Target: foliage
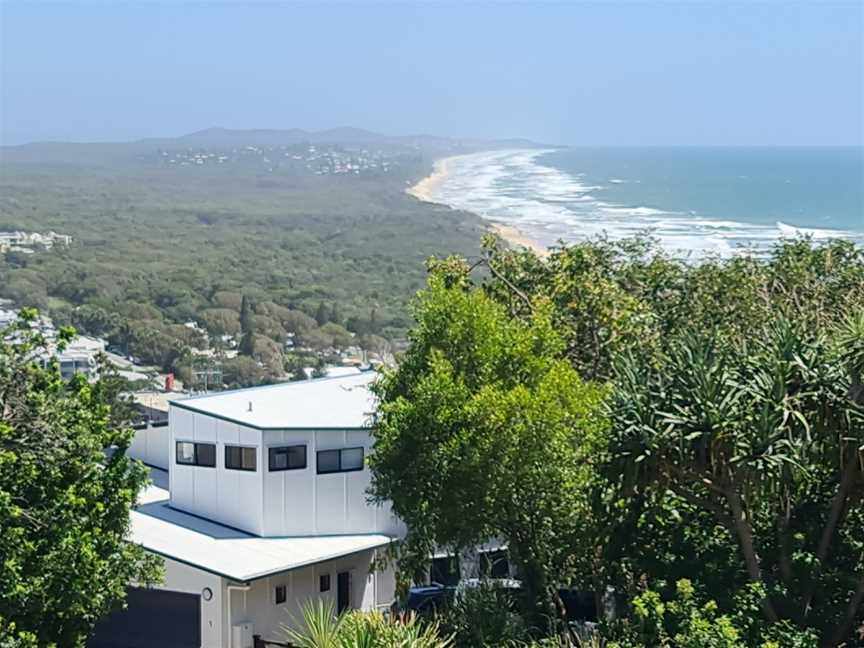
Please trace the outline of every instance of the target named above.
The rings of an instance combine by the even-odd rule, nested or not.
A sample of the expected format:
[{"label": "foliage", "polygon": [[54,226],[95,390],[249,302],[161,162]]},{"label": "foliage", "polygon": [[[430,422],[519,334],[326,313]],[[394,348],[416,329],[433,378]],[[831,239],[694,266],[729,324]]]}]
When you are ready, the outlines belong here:
[{"label": "foliage", "polygon": [[[506,540],[533,602],[543,609],[544,572],[563,582],[592,582],[596,592],[610,584],[631,598],[644,595],[644,582],[652,582],[664,601],[676,596],[674,582],[692,577],[716,608],[709,631],[717,631],[719,618],[732,619],[742,645],[814,643],[813,632],[826,647],[851,638],[864,612],[864,465],[862,429],[864,350],[864,252],[847,242],[783,241],[766,257],[747,254],[695,263],[671,259],[646,240],[615,242],[598,240],[555,249],[548,259],[505,249],[487,238],[479,265],[486,270],[475,287],[466,262],[455,258],[432,263],[429,287],[416,298],[412,345],[397,371],[387,375],[378,388],[381,401],[376,454],[372,458],[375,496],[391,499],[412,530],[400,554],[405,567],[440,546],[465,547],[492,536]],[[586,408],[564,425],[566,406],[593,392],[599,405],[608,384],[612,396],[602,404],[612,430],[603,436],[603,421]],[[565,398],[568,388],[547,391],[546,375],[560,376],[560,359],[569,363],[578,397]],[[518,533],[526,520],[545,539],[535,545]],[[707,641],[696,616],[686,635]],[[564,498],[547,499],[540,483]],[[580,470],[559,472],[559,460]],[[548,471],[536,482],[535,462]],[[596,382],[580,382],[573,369]],[[555,443],[566,438],[567,452]]]},{"label": "foliage", "polygon": [[448,546],[459,550],[497,537],[506,543],[527,590],[533,626],[544,627],[555,613],[552,598],[557,583],[566,581],[576,572],[577,562],[583,558],[582,534],[589,512],[585,495],[596,444],[604,426],[599,413],[603,389],[583,383],[568,362],[558,359],[562,346],[546,309],[541,309],[525,322],[510,318],[505,309],[468,283],[465,267],[454,259],[432,267],[428,287],[418,295],[413,307],[417,324],[411,333],[412,344],[396,371],[387,373],[375,388],[380,399],[375,430],[376,446],[370,459],[373,475],[372,493],[379,501],[389,500],[410,531],[400,554],[405,573],[414,573],[417,562],[425,562],[435,546]]},{"label": "foliage", "polygon": [[583,375],[611,381],[614,390],[607,410],[612,422],[607,465],[608,487],[594,489],[596,545],[604,550],[594,567],[595,577],[637,596],[642,578],[650,578],[667,596],[675,579],[696,575],[722,610],[734,610],[735,594],[755,582],[765,592],[755,613],[756,622],[740,626],[751,640],[759,624],[787,619],[796,628],[818,627],[824,645],[834,645],[848,636],[864,614],[864,569],[860,528],[864,528],[861,360],[864,320],[864,250],[842,240],[817,245],[806,239],[781,241],[767,257],[744,253],[731,258],[689,263],[671,259],[644,240],[613,242],[599,240],[556,249],[545,262],[528,252],[506,251],[487,240],[485,264],[490,271],[483,288],[516,317],[527,321],[543,298],[553,303],[552,318],[566,342],[565,354]]},{"label": "foliage", "polygon": [[633,360],[619,371],[616,394],[610,405],[613,441],[618,453],[609,470],[622,476],[624,489],[668,489],[700,510],[712,514],[715,523],[726,528],[734,539],[745,578],[768,588],[761,604],[766,621],[786,620],[822,628],[825,645],[835,645],[847,636],[860,616],[864,591],[864,541],[859,532],[864,526],[864,401],[849,397],[858,388],[844,355],[861,343],[857,338],[840,346],[836,332],[809,330],[780,318],[755,331],[753,338],[739,344],[697,334],[682,338],[653,366]]},{"label": "foliage", "polygon": [[251,357],[254,353],[255,341],[255,329],[252,312],[252,305],[249,299],[244,295],[242,299],[239,319],[241,332],[241,339],[238,348],[240,354]]},{"label": "foliage", "polygon": [[[671,648],[747,648],[754,645],[763,648],[803,648],[815,645],[817,641],[816,631],[810,630],[801,631],[786,623],[779,623],[764,629],[762,637],[754,641],[748,640],[741,627],[742,619],[740,615],[722,614],[714,600],[702,600],[692,582],[687,579],[681,579],[675,585],[675,597],[666,600],[656,591],[647,589],[634,598],[631,603],[632,613],[622,621],[608,624],[603,631],[608,648],[653,648],[659,646]],[[742,622],[746,622],[750,619],[745,615]]]},{"label": "foliage", "polygon": [[332,602],[319,602],[306,604],[302,611],[303,630],[299,630],[283,624],[282,628],[286,639],[299,648],[445,648],[451,645],[451,639],[439,635],[437,623],[422,623],[412,615],[397,618],[386,616],[379,611],[349,611],[336,616]]},{"label": "foliage", "polygon": [[453,635],[455,644],[460,648],[478,648],[529,641],[529,630],[515,605],[513,592],[490,581],[483,580],[477,587],[469,587],[459,591],[451,604],[445,607],[440,619],[441,627]]},{"label": "foliage", "polygon": [[[158,560],[128,541],[130,509],[147,479],[146,468],[125,456],[132,432],[114,419],[108,405],[116,394],[110,383],[89,384],[80,376],[62,382],[55,362],[45,369],[35,361],[45,349],[45,340],[29,326],[36,312],[24,310],[21,322],[0,334],[0,557],[0,626],[4,642],[33,640],[40,645],[81,646],[98,619],[123,603],[128,582],[151,583],[158,577]],[[60,341],[68,341],[74,332],[64,328]]]}]

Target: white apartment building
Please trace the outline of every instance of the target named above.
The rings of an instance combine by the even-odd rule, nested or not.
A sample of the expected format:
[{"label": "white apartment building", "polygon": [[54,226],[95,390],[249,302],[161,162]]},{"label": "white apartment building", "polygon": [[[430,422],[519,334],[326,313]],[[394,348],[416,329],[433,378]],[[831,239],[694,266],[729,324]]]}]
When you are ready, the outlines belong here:
[{"label": "white apartment building", "polygon": [[165,581],[154,589],[131,589],[128,610],[117,613],[101,624],[89,645],[93,648],[109,646],[180,648],[252,648],[254,638],[277,641],[281,638],[280,626],[298,624],[302,606],[309,601],[330,600],[338,610],[349,608],[370,609],[390,606],[396,592],[393,568],[372,568],[373,561],[387,545],[404,534],[404,526],[388,509],[368,501],[369,472],[365,460],[373,442],[369,425],[375,402],[369,388],[376,374],[366,373],[226,392],[171,401],[168,424],[140,430],[129,452],[153,463],[154,484],[147,489],[132,516],[133,539],[165,561]]}]

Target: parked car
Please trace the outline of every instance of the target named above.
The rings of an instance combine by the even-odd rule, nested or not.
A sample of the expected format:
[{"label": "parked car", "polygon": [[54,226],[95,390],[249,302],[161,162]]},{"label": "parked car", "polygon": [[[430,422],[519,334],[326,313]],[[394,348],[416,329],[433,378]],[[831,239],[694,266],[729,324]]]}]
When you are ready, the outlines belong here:
[{"label": "parked car", "polygon": [[[410,588],[408,595],[403,603],[393,603],[392,611],[396,613],[413,612],[419,616],[434,616],[470,589],[486,586],[499,587],[511,593],[514,609],[519,606],[523,590],[521,580],[505,578],[495,578],[489,579],[472,578],[461,580],[455,587],[447,586],[438,583]],[[596,622],[598,618],[595,598],[592,592],[561,587],[557,592],[565,609],[568,622]]]},{"label": "parked car", "polygon": [[395,614],[402,614],[412,612],[421,617],[434,617],[454,600],[456,588],[435,583],[429,585],[413,587],[409,589],[408,595],[403,602],[394,602],[391,611]]}]

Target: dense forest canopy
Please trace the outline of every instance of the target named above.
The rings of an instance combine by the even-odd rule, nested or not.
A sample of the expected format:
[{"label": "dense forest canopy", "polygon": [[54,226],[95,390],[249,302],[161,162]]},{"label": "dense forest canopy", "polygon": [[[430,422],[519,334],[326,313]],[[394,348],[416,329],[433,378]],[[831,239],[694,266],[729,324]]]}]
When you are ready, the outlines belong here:
[{"label": "dense forest canopy", "polygon": [[[147,141],[126,145],[39,145],[3,149],[0,181],[0,231],[57,232],[72,236],[72,243],[30,253],[7,251],[0,260],[0,298],[11,299],[16,305],[37,307],[61,324],[73,323],[80,332],[107,337],[114,346],[166,371],[174,369],[185,350],[204,344],[183,322],[195,321],[213,337],[240,335],[240,303],[245,296],[254,304],[255,360],[278,375],[285,360],[280,354],[288,334],[305,335],[306,346],[319,349],[345,342],[346,331],[368,338],[355,340],[372,349],[383,340],[401,340],[410,322],[404,305],[423,284],[423,262],[429,255],[449,253],[475,254],[482,222],[472,215],[420,202],[403,191],[429,170],[428,153],[457,144],[436,141],[419,151],[407,142],[385,140],[346,147],[332,142],[341,132],[326,134],[327,144],[303,143],[293,131],[280,146],[273,132],[207,131],[174,141]],[[341,137],[373,137],[362,132],[344,132]],[[252,137],[256,146],[239,146]]]}]

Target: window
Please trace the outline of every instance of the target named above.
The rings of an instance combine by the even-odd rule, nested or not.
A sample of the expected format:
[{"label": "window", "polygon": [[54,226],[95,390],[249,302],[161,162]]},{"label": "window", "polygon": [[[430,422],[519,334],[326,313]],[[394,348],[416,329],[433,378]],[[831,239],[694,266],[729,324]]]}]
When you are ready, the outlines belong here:
[{"label": "window", "polygon": [[319,588],[320,592],[326,592],[330,590],[330,573],[324,574],[319,576]]},{"label": "window", "polygon": [[363,447],[359,448],[349,448],[337,450],[325,450],[317,452],[317,472],[321,474],[362,470],[363,466]]},{"label": "window", "polygon": [[306,445],[295,445],[297,446],[275,447],[269,448],[269,471],[278,471],[300,469],[306,468]]},{"label": "window", "polygon": [[363,448],[350,448],[341,451],[341,468],[343,471],[354,470],[362,470],[363,466]]},{"label": "window", "polygon": [[199,443],[184,441],[176,441],[176,463],[186,465],[191,465],[209,467],[215,467],[216,463],[216,453],[215,444],[205,443]]},{"label": "window", "polygon": [[257,468],[257,450],[253,447],[244,447],[225,445],[225,467],[229,469],[249,471],[255,471]]},{"label": "window", "polygon": [[287,587],[284,585],[279,585],[275,587],[275,602],[277,605],[285,603],[287,599]]}]

